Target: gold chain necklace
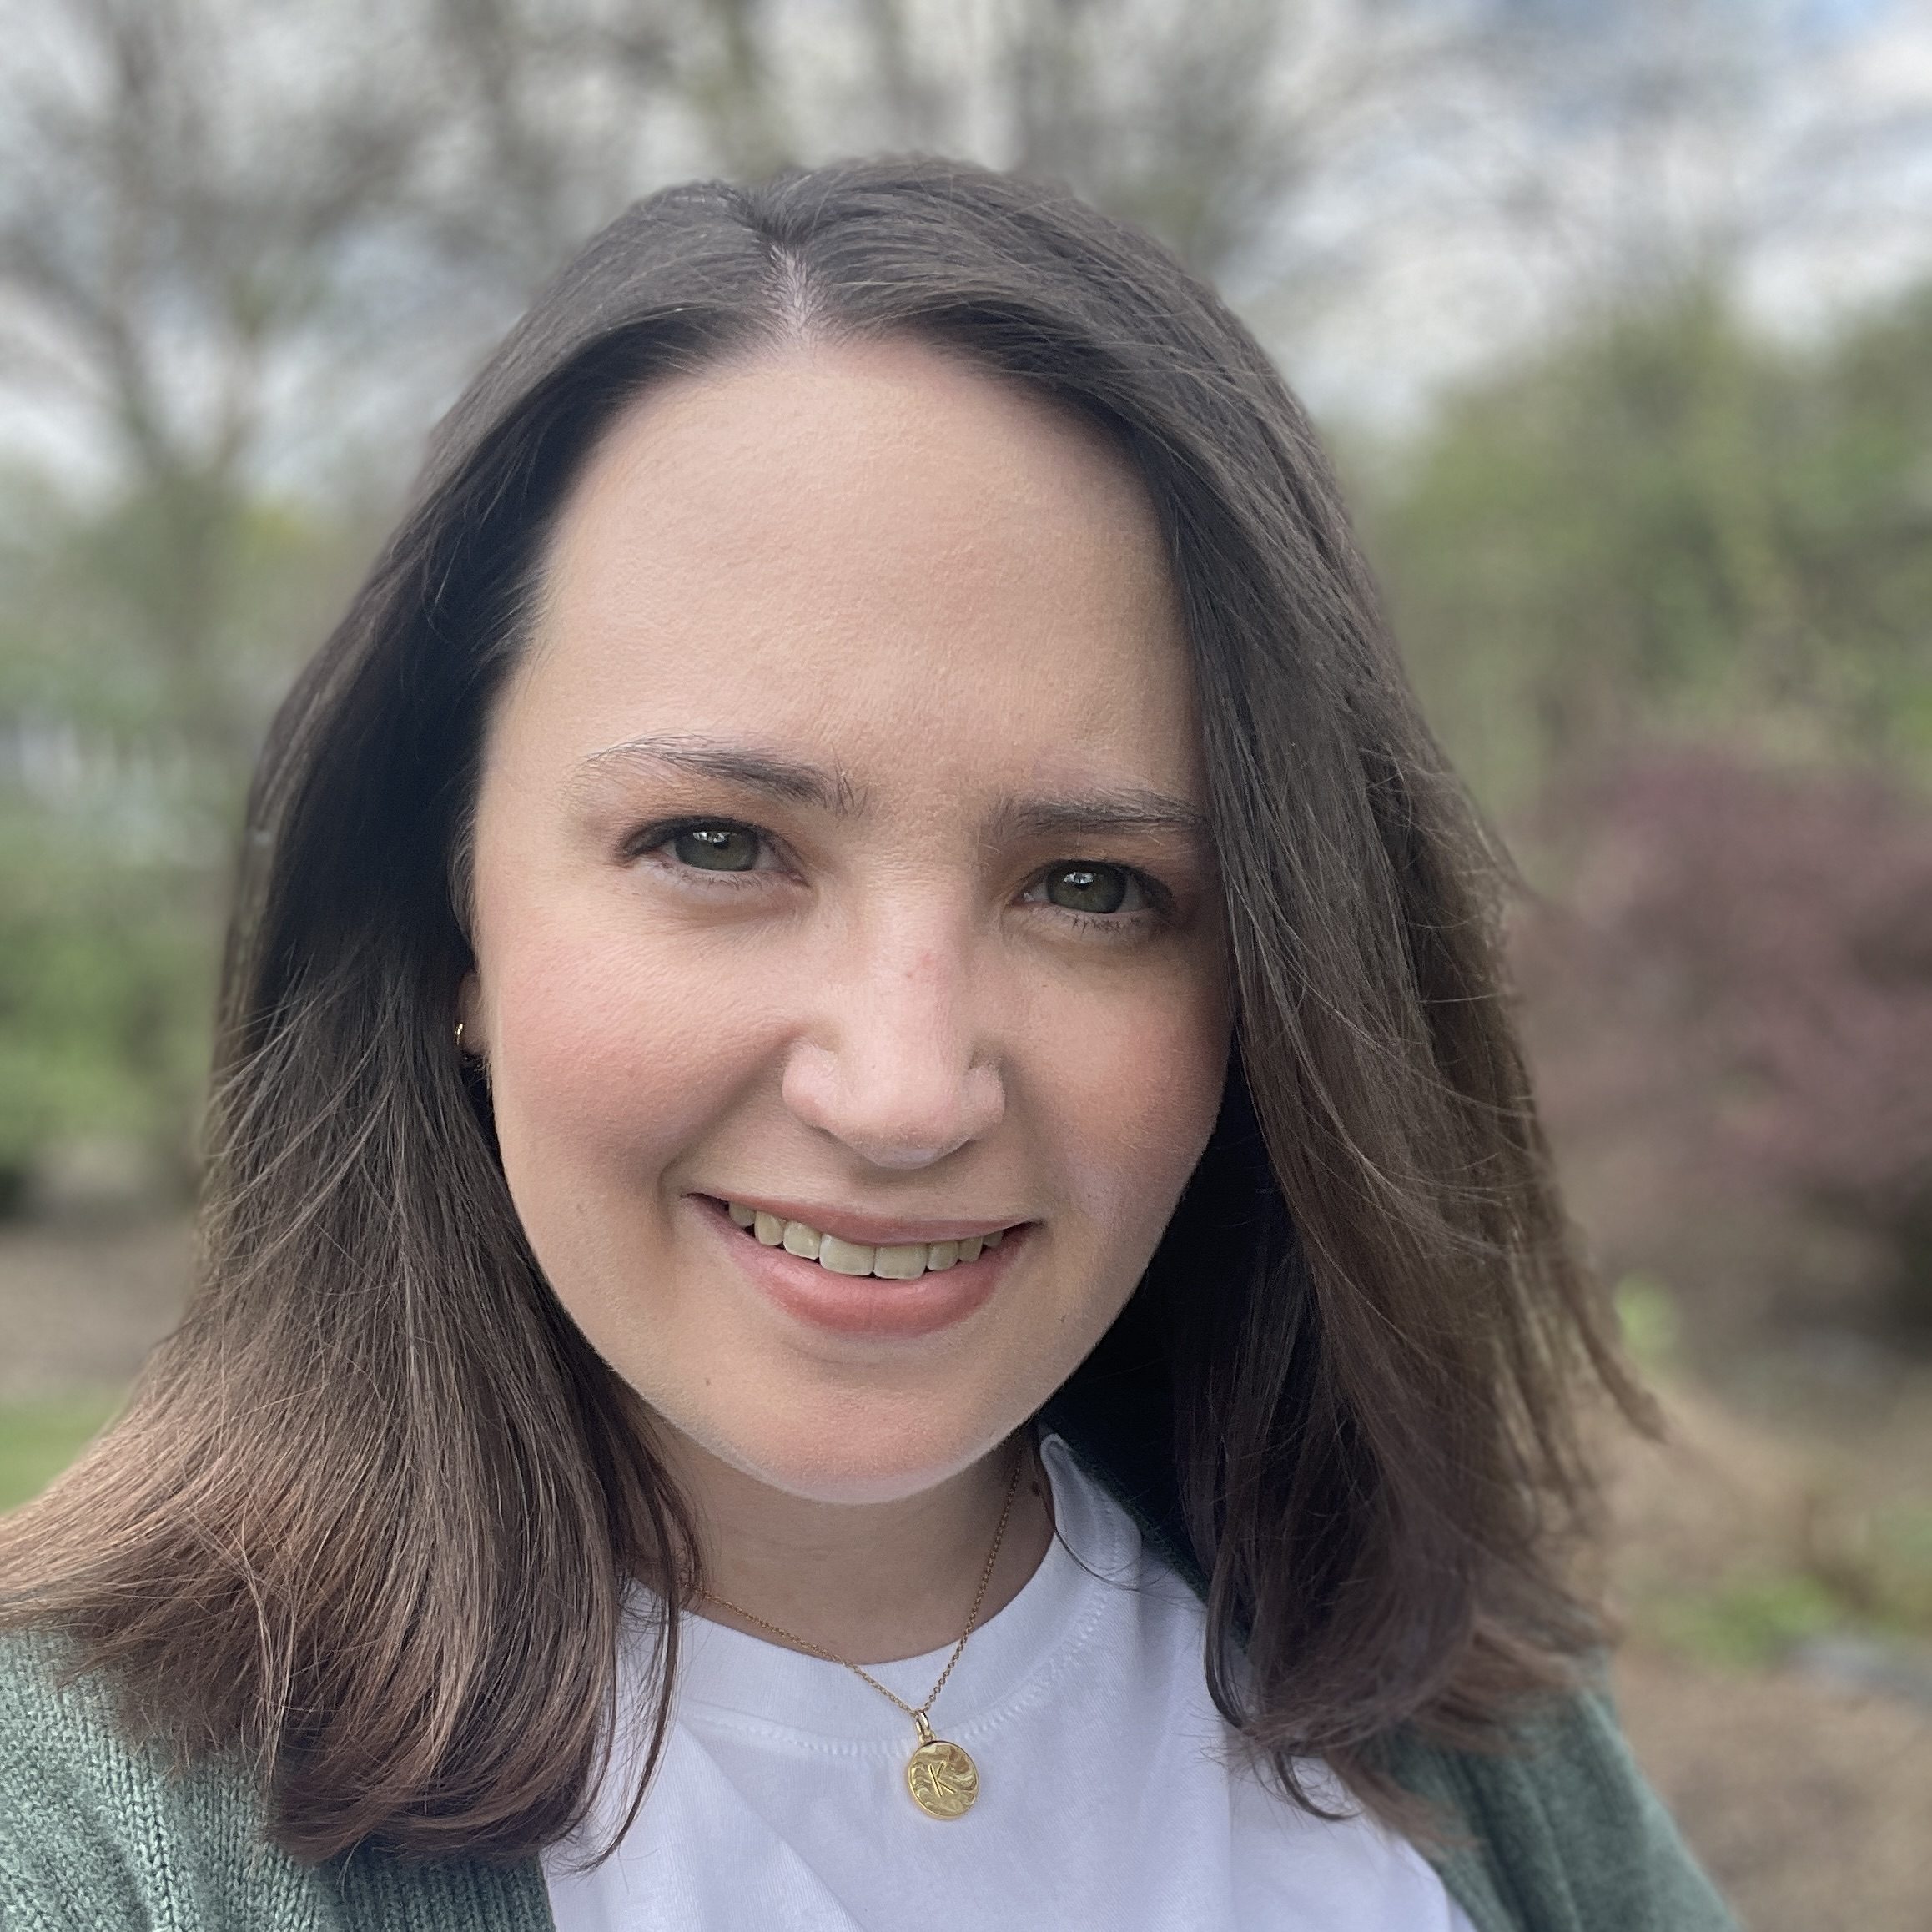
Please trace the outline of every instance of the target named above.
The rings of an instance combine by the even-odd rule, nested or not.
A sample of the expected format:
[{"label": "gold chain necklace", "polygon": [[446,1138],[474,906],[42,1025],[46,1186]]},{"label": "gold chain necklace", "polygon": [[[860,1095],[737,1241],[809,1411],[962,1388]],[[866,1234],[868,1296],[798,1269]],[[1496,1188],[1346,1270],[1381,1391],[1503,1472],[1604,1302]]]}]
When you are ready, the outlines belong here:
[{"label": "gold chain necklace", "polygon": [[975,1629],[1012,1511],[1025,1457],[1023,1451],[1015,1459],[999,1520],[965,1626],[935,1684],[919,1706],[910,1705],[864,1668],[707,1590],[701,1592],[707,1600],[811,1654],[851,1670],[914,1721],[919,1740],[905,1767],[905,1779],[912,1799],[927,1815],[940,1819],[957,1819],[971,1808],[979,1793],[979,1775],[974,1761],[961,1746],[933,1735],[928,1715]]}]

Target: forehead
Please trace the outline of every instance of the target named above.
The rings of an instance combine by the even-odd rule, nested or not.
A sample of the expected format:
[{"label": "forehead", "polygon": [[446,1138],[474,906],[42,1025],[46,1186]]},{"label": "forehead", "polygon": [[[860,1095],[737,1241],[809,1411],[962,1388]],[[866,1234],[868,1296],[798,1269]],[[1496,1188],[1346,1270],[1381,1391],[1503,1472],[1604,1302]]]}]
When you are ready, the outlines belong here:
[{"label": "forehead", "polygon": [[627,737],[673,731],[785,741],[846,768],[950,744],[1023,779],[1133,777],[1169,790],[1192,786],[1195,732],[1187,657],[1158,520],[1140,475],[1095,427],[938,349],[894,341],[789,347],[652,389],[622,414],[596,449],[561,511],[550,548],[532,649],[506,704],[506,730],[583,757]]}]

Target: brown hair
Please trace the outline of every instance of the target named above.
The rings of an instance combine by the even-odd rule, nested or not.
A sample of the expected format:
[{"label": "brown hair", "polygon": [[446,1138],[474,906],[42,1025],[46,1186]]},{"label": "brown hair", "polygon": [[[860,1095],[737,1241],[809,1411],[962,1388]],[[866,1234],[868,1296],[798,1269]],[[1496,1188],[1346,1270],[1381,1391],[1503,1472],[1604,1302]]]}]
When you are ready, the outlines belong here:
[{"label": "brown hair", "polygon": [[1210,1678],[1221,1705],[1286,1774],[1291,1753],[1326,1756],[1371,1804],[1400,1806],[1377,1750],[1404,1722],[1470,1743],[1497,1739],[1527,1693],[1564,1683],[1597,1630],[1567,1567],[1592,1497],[1572,1411],[1580,1381],[1635,1404],[1568,1246],[1498,974],[1499,863],[1417,714],[1326,467],[1303,415],[1247,331],[1155,244],[1059,192],[955,163],[881,161],[660,194],[599,234],[518,325],[444,424],[414,502],[350,611],[281,708],[255,778],[222,998],[199,1282],[183,1324],[152,1358],[121,1421],[51,1491],[0,1527],[0,1616],[58,1625],[124,1688],[131,1720],[194,1750],[238,1744],[254,1755],[279,1843],[314,1859],[369,1839],[415,1852],[527,1853],[579,1820],[608,1754],[621,1588],[635,1574],[667,1588],[657,1689],[660,1738],[692,1542],[636,1402],[560,1311],[525,1244],[450,1027],[468,951],[452,894],[487,704],[516,649],[546,525],[593,437],[640,385],[778,337],[904,333],[947,345],[1097,421],[1138,465],[1165,525],[1190,641],[1239,1002],[1237,1055],[1220,1123],[1145,1282],[1083,1375],[1150,1374],[1172,1426],[1129,1446],[1182,1499],[1185,1537],[1209,1581]]}]

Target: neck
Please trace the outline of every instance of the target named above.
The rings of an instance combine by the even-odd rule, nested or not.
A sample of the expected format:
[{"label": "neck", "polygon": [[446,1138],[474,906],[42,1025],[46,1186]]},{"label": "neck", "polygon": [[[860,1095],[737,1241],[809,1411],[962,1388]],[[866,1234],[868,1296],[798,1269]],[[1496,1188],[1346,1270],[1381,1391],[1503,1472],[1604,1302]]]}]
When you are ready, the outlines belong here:
[{"label": "neck", "polygon": [[833,1504],[792,1496],[733,1467],[679,1436],[660,1450],[697,1517],[704,1597],[695,1606],[705,1617],[767,1640],[782,1642],[767,1624],[850,1663],[870,1664],[922,1654],[954,1643],[964,1630],[1019,1460],[1012,1507],[978,1615],[982,1624],[1012,1599],[1037,1568],[1053,1537],[1049,1487],[1029,1433],[1007,1441],[948,1480],[914,1496],[885,1503]]}]

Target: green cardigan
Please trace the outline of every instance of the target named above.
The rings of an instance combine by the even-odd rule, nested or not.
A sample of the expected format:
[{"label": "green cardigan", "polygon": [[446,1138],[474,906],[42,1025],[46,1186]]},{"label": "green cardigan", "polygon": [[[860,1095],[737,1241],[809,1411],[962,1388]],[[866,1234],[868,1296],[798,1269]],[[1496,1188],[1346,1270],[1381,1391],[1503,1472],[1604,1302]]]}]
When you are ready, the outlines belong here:
[{"label": "green cardigan", "polygon": [[[0,1928],[25,1932],[551,1932],[546,1884],[534,1859],[502,1868],[467,1859],[424,1864],[367,1853],[306,1868],[263,1842],[259,1796],[232,1768],[207,1763],[179,1778],[120,1739],[98,1685],[56,1689],[46,1646],[15,1637],[0,1644]],[[1402,1767],[1406,1783],[1454,1807],[1467,1824],[1468,1843],[1441,1861],[1442,1876],[1480,1932],[1734,1932],[1732,1920],[1634,1768],[1605,1705],[1586,1698],[1556,1718],[1532,1756],[1482,1759],[1411,1748]]]},{"label": "green cardigan", "polygon": [[[545,1882],[535,1859],[502,1867],[465,1859],[425,1864],[366,1850],[318,1867],[303,1867],[264,1840],[259,1793],[234,1765],[210,1761],[179,1775],[118,1734],[103,1687],[84,1678],[61,1688],[51,1640],[18,1634],[0,1640],[0,1928],[5,1932],[553,1932]],[[1517,1755],[1478,1757],[1406,1741],[1395,1763],[1401,1781],[1461,1821],[1460,1843],[1436,1861],[1448,1888],[1480,1932],[1735,1932],[1733,1922],[1633,1763],[1606,1699],[1584,1694],[1549,1713]],[[1086,1417],[1048,1415],[1197,1588],[1200,1578],[1174,1536],[1171,1499],[1134,1482],[1131,1436]]]}]

